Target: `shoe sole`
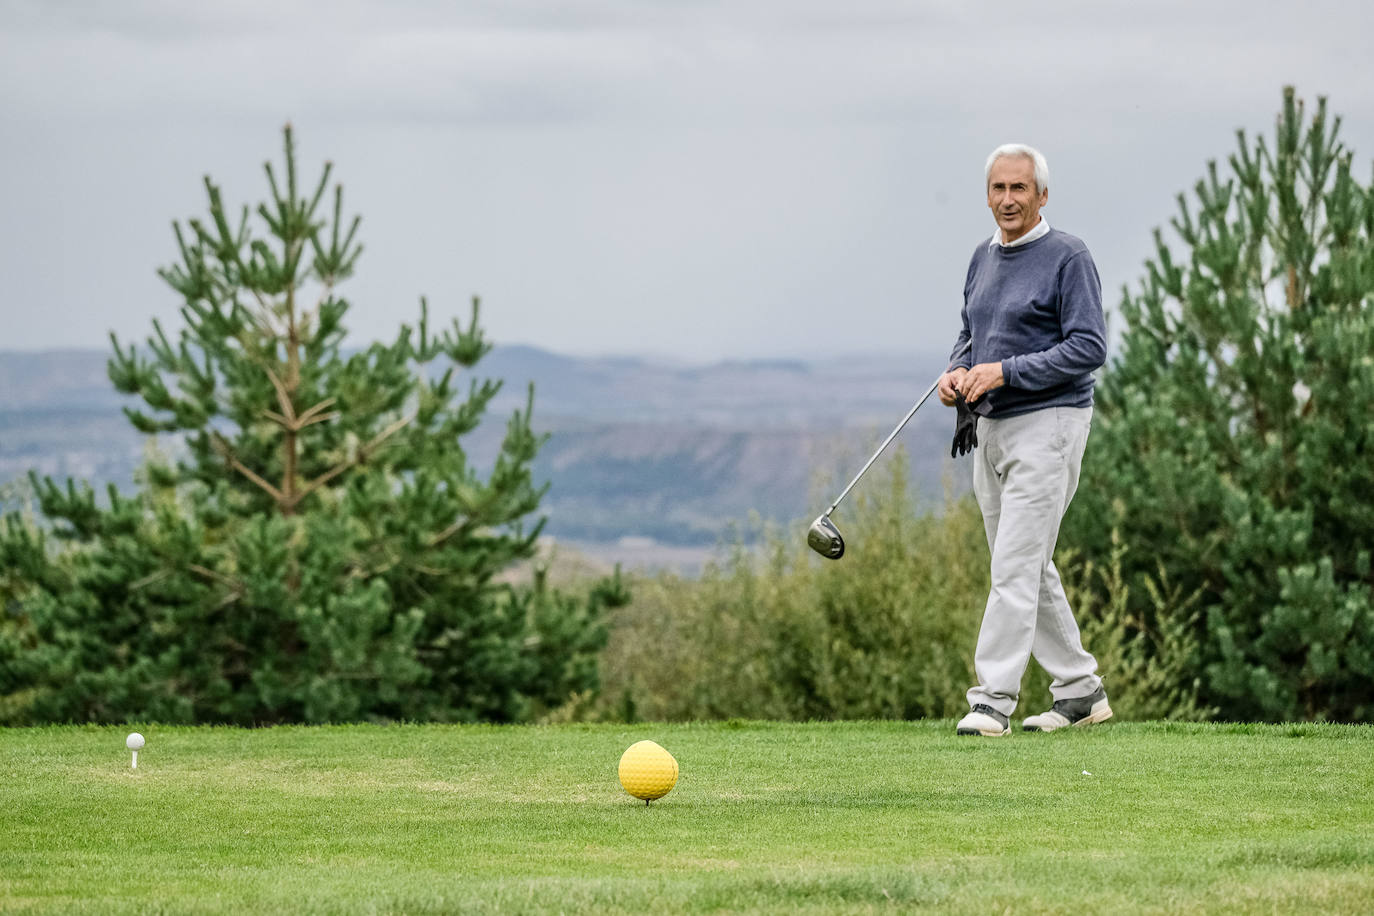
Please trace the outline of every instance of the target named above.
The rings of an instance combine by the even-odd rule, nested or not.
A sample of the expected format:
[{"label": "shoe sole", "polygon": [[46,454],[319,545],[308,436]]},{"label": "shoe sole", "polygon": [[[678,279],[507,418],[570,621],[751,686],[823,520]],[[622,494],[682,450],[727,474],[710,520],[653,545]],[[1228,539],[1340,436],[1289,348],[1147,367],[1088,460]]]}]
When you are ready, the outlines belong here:
[{"label": "shoe sole", "polygon": [[[1109,706],[1105,706],[1100,710],[1096,711],[1073,723],[1070,723],[1071,727],[1081,727],[1094,724],[1098,724],[1112,718],[1113,712]],[[1049,733],[1059,728],[1044,729],[1037,726],[1023,726],[1023,731],[1030,732],[1042,732]]]},{"label": "shoe sole", "polygon": [[999,731],[963,728],[956,730],[956,734],[962,736],[1004,737],[1010,735],[1011,729],[1009,728]]},{"label": "shoe sole", "polygon": [[1101,723],[1113,717],[1113,712],[1109,706],[1105,706],[1102,710],[1090,714],[1086,717],[1072,724],[1075,727],[1080,727],[1088,725]]}]

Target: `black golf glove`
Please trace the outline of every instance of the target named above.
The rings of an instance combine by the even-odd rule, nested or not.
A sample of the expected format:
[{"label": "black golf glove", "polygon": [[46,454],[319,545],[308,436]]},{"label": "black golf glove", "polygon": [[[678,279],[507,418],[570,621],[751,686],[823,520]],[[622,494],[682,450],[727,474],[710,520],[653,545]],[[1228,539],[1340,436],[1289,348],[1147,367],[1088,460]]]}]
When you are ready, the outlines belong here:
[{"label": "black golf glove", "polygon": [[967,402],[963,394],[958,392],[955,399],[955,407],[957,412],[956,425],[950,457],[955,458],[971,452],[978,444],[976,431],[977,421],[977,416]]}]

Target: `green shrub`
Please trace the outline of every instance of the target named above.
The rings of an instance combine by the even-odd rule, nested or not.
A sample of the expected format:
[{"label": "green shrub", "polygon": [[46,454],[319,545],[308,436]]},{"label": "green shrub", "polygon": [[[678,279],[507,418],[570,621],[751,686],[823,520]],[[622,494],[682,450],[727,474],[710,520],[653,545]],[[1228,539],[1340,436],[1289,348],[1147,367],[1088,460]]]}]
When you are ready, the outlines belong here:
[{"label": "green shrub", "polygon": [[1170,582],[1167,572],[1160,564],[1155,575],[1142,578],[1154,627],[1131,611],[1131,590],[1122,570],[1127,548],[1114,529],[1106,569],[1099,568],[1091,561],[1079,561],[1073,551],[1060,551],[1069,573],[1065,578],[1066,592],[1081,626],[1084,644],[1096,657],[1116,716],[1128,719],[1205,720],[1217,711],[1200,703],[1199,694],[1203,681],[1199,642],[1196,635],[1198,592],[1184,596],[1181,589]]},{"label": "green shrub", "polygon": [[602,666],[605,688],[599,713],[609,717],[671,720],[758,717],[783,719],[904,718],[946,715],[964,705],[978,620],[987,589],[987,553],[981,520],[970,499],[950,501],[943,516],[915,514],[909,502],[904,461],[889,462],[885,483],[860,491],[836,517],[850,549],[839,563],[821,559],[806,547],[803,522],[786,530],[754,526],[758,547],[748,548],[740,537],[694,581],[667,575],[635,584],[632,602],[611,616],[611,635]]}]

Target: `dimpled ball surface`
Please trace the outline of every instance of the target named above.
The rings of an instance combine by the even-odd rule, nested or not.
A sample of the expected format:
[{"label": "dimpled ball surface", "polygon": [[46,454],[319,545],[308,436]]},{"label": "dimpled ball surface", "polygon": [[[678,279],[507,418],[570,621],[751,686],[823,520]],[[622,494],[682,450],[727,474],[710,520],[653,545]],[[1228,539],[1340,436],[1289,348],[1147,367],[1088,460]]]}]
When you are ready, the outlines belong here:
[{"label": "dimpled ball surface", "polygon": [[132,750],[137,750],[143,747],[145,743],[144,737],[138,733],[131,733],[126,739],[126,746]]},{"label": "dimpled ball surface", "polygon": [[647,801],[663,797],[675,786],[679,773],[678,763],[670,753],[653,741],[645,740],[634,744],[623,753],[619,765],[619,778],[622,785],[630,795]]}]

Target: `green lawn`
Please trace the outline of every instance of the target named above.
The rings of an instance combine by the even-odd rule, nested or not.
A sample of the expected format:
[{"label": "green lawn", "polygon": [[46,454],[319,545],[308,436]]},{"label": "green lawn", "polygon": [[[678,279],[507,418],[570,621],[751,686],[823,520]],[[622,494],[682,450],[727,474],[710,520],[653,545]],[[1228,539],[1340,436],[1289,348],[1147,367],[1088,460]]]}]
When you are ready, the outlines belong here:
[{"label": "green lawn", "polygon": [[[951,722],[514,727],[373,726],[264,729],[141,727],[149,742],[131,772],[122,729],[79,727],[0,730],[0,911],[181,912],[873,912],[927,908],[937,913],[1366,912],[1374,909],[1374,728],[1367,726],[1240,726],[1112,724],[1081,732],[1015,735],[1007,739],[955,738]],[[620,752],[638,739],[653,738],[677,756],[683,774],[675,791],[649,807],[624,795],[615,776]]]}]

